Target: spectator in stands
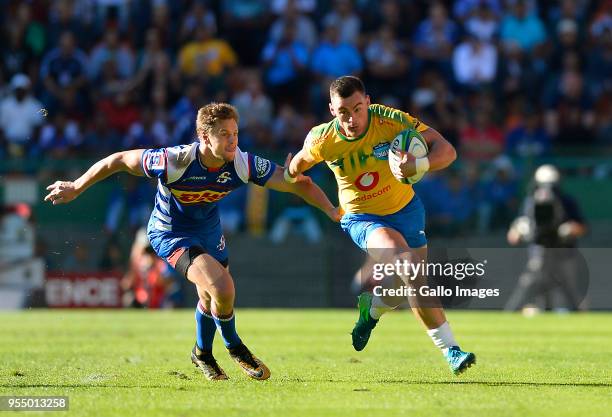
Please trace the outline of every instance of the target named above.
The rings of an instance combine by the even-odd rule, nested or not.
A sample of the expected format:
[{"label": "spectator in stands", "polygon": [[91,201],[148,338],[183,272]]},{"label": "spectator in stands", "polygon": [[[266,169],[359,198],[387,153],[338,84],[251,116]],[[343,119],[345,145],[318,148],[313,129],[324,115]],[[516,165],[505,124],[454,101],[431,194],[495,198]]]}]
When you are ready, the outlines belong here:
[{"label": "spectator in stands", "polygon": [[328,23],[320,42],[313,52],[310,64],[310,69],[312,73],[314,82],[311,85],[311,100],[313,104],[318,103],[326,103],[328,100],[328,94],[329,86],[334,79],[343,75],[359,75],[363,69],[363,63],[359,51],[353,44],[343,41],[340,36],[340,29],[336,24]]},{"label": "spectator in stands", "polygon": [[464,42],[460,43],[454,50],[453,55],[453,68],[456,82],[461,86],[464,91],[478,90],[487,86],[492,83],[496,75],[497,67],[497,51],[495,46],[491,43],[478,38],[475,34],[468,34]]},{"label": "spectator in stands", "polygon": [[552,137],[555,144],[570,144],[579,141],[582,145],[594,142],[594,134],[593,130],[594,124],[593,102],[584,86],[584,77],[580,72],[571,69],[561,74],[559,78],[554,81],[552,89],[546,100],[547,109],[546,114],[546,125],[547,133]]},{"label": "spectator in stands", "polygon": [[307,115],[298,111],[292,106],[285,104],[278,109],[277,115],[272,125],[272,137],[274,142],[278,148],[289,151],[303,144],[304,139],[309,129],[308,125],[309,121]]},{"label": "spectator in stands", "polygon": [[498,0],[455,0],[453,7],[453,13],[460,21],[465,23],[469,28],[469,20],[475,16],[478,16],[483,10],[489,10],[495,18],[500,18],[503,11],[502,1]]},{"label": "spectator in stands", "polygon": [[290,5],[291,2],[293,7],[300,13],[311,15],[317,11],[317,0],[271,0],[271,10],[277,15],[282,15]]},{"label": "spectator in stands", "polygon": [[446,9],[442,3],[434,2],[429,9],[429,17],[420,23],[414,36],[415,56],[415,71],[418,73],[427,68],[434,68],[441,72],[447,80],[452,80],[451,58],[453,46],[457,38],[457,27],[455,23],[448,18]]},{"label": "spectator in stands", "polygon": [[476,203],[469,187],[460,173],[454,170],[447,178],[443,178],[437,183],[432,202],[434,206],[433,214],[428,215],[432,229],[445,236],[450,236],[461,234],[470,229],[470,225],[473,221],[475,214]]},{"label": "spectator in stands", "polygon": [[42,156],[59,159],[65,158],[78,149],[83,143],[83,138],[80,129],[79,124],[74,120],[67,118],[65,114],[61,112],[57,112],[51,117],[49,122],[45,123],[40,130],[40,136],[34,154],[38,156]]},{"label": "spectator in stands", "polygon": [[609,75],[612,74],[612,12],[606,20],[594,22],[591,28],[591,34],[593,38],[593,47],[587,55],[588,61],[586,74],[590,83],[589,91],[595,98],[602,94],[612,92],[612,77]]},{"label": "spectator in stands", "polygon": [[195,129],[195,120],[198,110],[207,99],[203,93],[201,84],[197,82],[192,82],[187,85],[184,95],[178,100],[170,112],[171,119],[174,123],[173,142],[181,144],[193,142]]},{"label": "spectator in stands", "polygon": [[478,231],[485,232],[502,228],[506,228],[515,215],[518,209],[518,185],[515,177],[514,168],[510,159],[506,156],[500,156],[493,161],[489,176],[482,185],[482,197],[478,208],[479,214],[479,224]]},{"label": "spectator in stands", "polygon": [[340,42],[354,45],[358,45],[361,25],[361,20],[358,14],[354,11],[352,1],[350,0],[333,0],[333,9],[323,17],[323,27],[328,28],[331,26],[335,26],[339,32],[338,34]]},{"label": "spectator in stands", "polygon": [[488,161],[501,154],[504,148],[504,139],[502,130],[496,126],[492,119],[490,111],[483,109],[478,109],[473,116],[473,123],[468,124],[460,133],[460,152],[463,158],[476,161]]},{"label": "spectator in stands", "polygon": [[161,147],[165,147],[170,145],[170,135],[166,123],[162,120],[155,118],[151,107],[145,107],[140,110],[140,116],[138,120],[131,124],[127,133],[123,140],[122,149],[154,148]]},{"label": "spectator in stands", "polygon": [[525,0],[516,0],[510,8],[510,12],[505,14],[501,24],[501,40],[505,43],[513,43],[519,46],[522,51],[529,53],[533,51],[536,47],[541,46],[547,41],[547,35],[544,25],[536,13],[529,13],[527,4]]},{"label": "spectator in stands", "polygon": [[32,51],[26,47],[23,33],[18,28],[12,27],[5,28],[7,43],[1,51],[0,74],[5,81],[9,82],[14,75],[22,73],[24,74],[29,73],[36,69],[36,65]]},{"label": "spectator in stands", "polygon": [[16,30],[22,34],[25,46],[34,57],[39,58],[42,54],[46,46],[46,35],[44,26],[39,22],[33,19],[32,14],[32,4],[25,2],[20,2],[17,7],[15,19],[8,22],[10,28]]},{"label": "spectator in stands", "polygon": [[98,78],[106,62],[113,61],[117,69],[117,72],[121,79],[127,79],[133,76],[134,70],[134,54],[128,45],[121,43],[119,30],[112,28],[106,31],[101,42],[94,47],[89,57],[88,64],[88,72],[90,80],[95,82]]},{"label": "spectator in stands", "polygon": [[596,133],[597,142],[606,146],[612,146],[612,93],[608,92],[606,95],[602,95],[599,99],[596,111],[596,121],[595,125]]},{"label": "spectator in stands", "polygon": [[179,49],[180,44],[178,42],[179,26],[178,28],[179,22],[171,18],[168,4],[164,2],[156,2],[158,1],[152,3],[152,12],[151,21],[147,28],[152,29],[158,32],[162,46],[171,50],[176,53]]},{"label": "spectator in stands", "polygon": [[143,48],[138,53],[136,64],[137,78],[143,72],[147,72],[152,69],[158,56],[162,55],[170,59],[168,52],[163,46],[158,30],[152,28],[147,30],[145,37],[145,42]]},{"label": "spectator in stands", "polygon": [[561,0],[557,2],[554,2],[548,10],[548,19],[549,33],[554,33],[554,31],[558,29],[558,24],[562,21],[567,20],[575,22],[577,30],[580,34],[580,40],[583,41],[585,40],[584,36],[586,23],[585,18],[586,12],[589,6],[590,0]]},{"label": "spectator in stands", "polygon": [[420,115],[420,119],[429,125],[435,125],[437,130],[451,143],[457,147],[459,142],[458,139],[459,121],[462,114],[461,102],[454,96],[447,83],[436,72],[431,72],[427,74],[429,79],[427,88],[418,89],[415,93],[412,103],[413,113]]},{"label": "spectator in stands", "polygon": [[376,97],[381,97],[387,94],[405,95],[408,86],[406,80],[409,69],[409,60],[403,44],[395,35],[391,26],[383,25],[367,44],[364,53],[368,78],[367,82],[370,90],[370,93]]},{"label": "spectator in stands", "polygon": [[82,20],[76,16],[75,3],[67,0],[60,0],[58,1],[50,2],[47,30],[47,45],[54,47],[62,42],[63,37],[66,32],[72,33],[78,41],[79,47],[88,48],[90,43],[92,31],[87,28]]},{"label": "spectator in stands", "polygon": [[550,149],[550,138],[546,131],[542,125],[542,117],[541,112],[536,109],[530,109],[524,113],[523,121],[519,125],[508,132],[506,136],[506,151],[508,155],[524,158],[528,158],[541,157],[547,155]]},{"label": "spectator in stands", "polygon": [[142,67],[135,78],[131,80],[130,85],[138,91],[138,102],[144,105],[151,103],[154,99],[154,95],[155,91],[162,90],[167,100],[173,103],[179,99],[179,93],[181,90],[181,81],[180,74],[172,66],[169,55],[163,52],[152,55],[151,60],[147,62],[146,66]]},{"label": "spectator in stands", "polygon": [[363,68],[361,56],[358,49],[350,43],[343,41],[340,35],[340,29],[334,24],[327,24],[321,40],[313,53],[311,61],[311,70],[316,79],[323,82],[325,89],[328,89],[330,83],[333,79],[345,74],[359,75]]},{"label": "spectator in stands", "polygon": [[127,91],[131,89],[133,85],[132,81],[121,77],[117,69],[116,61],[112,60],[106,60],[103,64],[97,80],[95,80],[98,86],[97,91],[91,93],[94,101],[95,101],[105,98],[111,98],[116,95]]},{"label": "spectator in stands", "polygon": [[45,89],[45,93],[43,101],[50,112],[60,111],[69,106],[75,98],[81,108],[85,108],[87,103],[83,88],[86,84],[87,58],[83,51],[77,48],[74,34],[70,32],[65,32],[61,35],[59,46],[49,51],[44,57],[41,65],[40,76],[43,81]]},{"label": "spectator in stands", "polygon": [[183,17],[179,37],[179,41],[182,45],[194,37],[196,29],[199,27],[204,27],[209,28],[212,33],[217,33],[217,22],[215,14],[207,6],[206,2],[202,0],[196,0],[191,5],[191,7]]},{"label": "spectator in stands", "polygon": [[578,27],[577,23],[573,20],[566,19],[558,22],[556,29],[558,42],[556,43],[555,48],[549,61],[549,71],[553,73],[558,74],[563,69],[563,61],[566,55],[571,53],[578,58],[578,68],[581,69],[584,65],[584,58],[583,49],[579,40]]},{"label": "spectator in stands", "polygon": [[125,222],[131,235],[134,235],[138,229],[146,225],[148,221],[151,208],[153,202],[151,197],[154,193],[154,185],[148,181],[144,179],[131,176],[126,176],[119,182],[117,182],[110,196],[108,206],[106,218],[104,224],[104,230],[107,236],[111,237],[120,231],[121,226],[124,221],[124,213],[127,220]]},{"label": "spectator in stands", "polygon": [[268,39],[277,43],[283,36],[283,32],[285,27],[291,26],[295,28],[296,36],[296,41],[300,42],[307,47],[311,52],[317,44],[318,34],[315,24],[309,16],[300,12],[296,0],[287,0],[282,15],[274,22],[270,29]]},{"label": "spectator in stands", "polygon": [[183,75],[189,79],[195,78],[205,80],[208,90],[213,94],[225,88],[225,78],[229,70],[237,64],[237,58],[236,54],[230,45],[223,39],[214,37],[214,33],[211,28],[203,27],[196,28],[194,39],[181,48],[178,58],[180,71]]},{"label": "spectator in stands", "polygon": [[259,62],[259,54],[266,42],[266,38],[271,18],[269,11],[269,1],[253,0],[224,0],[221,4],[222,19],[226,37],[234,49],[244,65],[251,66],[256,66]]},{"label": "spectator in stands", "polygon": [[371,21],[372,29],[377,30],[385,26],[389,27],[395,35],[396,39],[403,41],[403,48],[407,50],[410,46],[409,40],[413,33],[413,29],[416,25],[416,14],[407,12],[409,5],[398,0],[385,0],[379,1],[369,0],[370,10],[366,9],[361,13],[365,22]]},{"label": "spectator in stands", "polygon": [[28,155],[31,151],[34,145],[34,141],[37,136],[38,130],[43,121],[44,110],[41,103],[35,98],[30,95],[30,79],[24,74],[16,74],[11,78],[10,87],[12,93],[0,101],[0,150],[3,148],[2,143],[6,141],[6,146],[9,157],[23,157]]},{"label": "spectator in stands", "polygon": [[107,155],[108,153],[121,148],[122,135],[121,135],[109,126],[106,116],[100,112],[95,112],[92,119],[88,125],[89,129],[84,133],[83,142],[83,149],[88,157],[97,157],[103,155]]},{"label": "spectator in stands", "polygon": [[133,101],[132,95],[128,92],[122,91],[111,97],[101,99],[97,104],[97,110],[103,114],[110,127],[120,134],[125,134],[131,125],[139,119],[140,115],[140,109]]},{"label": "spectator in stands", "polygon": [[154,119],[163,123],[170,129],[171,123],[171,119],[169,107],[169,99],[167,90],[164,85],[160,84],[156,84],[152,89],[150,99],[146,102],[149,102],[151,106],[151,109]]},{"label": "spectator in stands", "polygon": [[294,26],[287,26],[283,31],[283,37],[278,41],[270,40],[263,49],[262,56],[262,61],[265,71],[264,78],[266,87],[270,95],[277,103],[290,102],[296,105],[303,105],[304,90],[306,86],[304,74],[307,67],[309,55],[307,47],[296,39]]},{"label": "spectator in stands", "polygon": [[[483,41],[492,42],[498,34],[499,28],[499,20],[501,9],[497,0],[491,1],[481,1],[477,7],[471,11],[469,16],[465,22],[465,28],[467,32],[472,34]],[[470,3],[476,3],[472,0],[469,0]]]},{"label": "spectator in stands", "polygon": [[251,144],[257,141],[257,136],[263,132],[269,132],[272,122],[274,114],[274,108],[272,100],[265,93],[258,73],[250,73],[241,77],[244,81],[244,86],[235,94],[230,103],[235,106],[241,116],[239,122],[241,148],[247,148]]}]

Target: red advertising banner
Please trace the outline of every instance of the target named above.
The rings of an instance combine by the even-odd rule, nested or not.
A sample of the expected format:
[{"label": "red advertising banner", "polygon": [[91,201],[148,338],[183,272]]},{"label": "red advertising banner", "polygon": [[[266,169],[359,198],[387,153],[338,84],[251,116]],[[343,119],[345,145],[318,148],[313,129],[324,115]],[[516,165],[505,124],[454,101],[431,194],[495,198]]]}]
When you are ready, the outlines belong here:
[{"label": "red advertising banner", "polygon": [[115,308],[122,307],[121,298],[122,294],[120,284],[122,276],[121,272],[107,271],[66,273],[62,272],[54,272],[52,271],[47,273],[45,285],[45,296],[48,307],[55,308]]}]

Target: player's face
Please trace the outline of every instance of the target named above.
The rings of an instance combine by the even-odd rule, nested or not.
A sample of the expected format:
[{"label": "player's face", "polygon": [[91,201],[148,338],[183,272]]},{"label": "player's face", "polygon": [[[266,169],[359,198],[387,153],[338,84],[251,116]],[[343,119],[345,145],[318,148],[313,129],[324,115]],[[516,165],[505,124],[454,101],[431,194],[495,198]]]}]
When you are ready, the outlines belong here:
[{"label": "player's face", "polygon": [[210,149],[213,155],[217,158],[229,162],[233,161],[234,159],[238,143],[238,125],[234,119],[229,119],[225,120],[219,120],[208,135],[204,136],[204,142]]},{"label": "player's face", "polygon": [[346,98],[342,98],[337,95],[333,94],[329,106],[331,114],[338,118],[342,130],[347,137],[355,137],[359,136],[367,129],[368,121],[368,107],[370,103],[370,97],[360,92],[356,92]]}]

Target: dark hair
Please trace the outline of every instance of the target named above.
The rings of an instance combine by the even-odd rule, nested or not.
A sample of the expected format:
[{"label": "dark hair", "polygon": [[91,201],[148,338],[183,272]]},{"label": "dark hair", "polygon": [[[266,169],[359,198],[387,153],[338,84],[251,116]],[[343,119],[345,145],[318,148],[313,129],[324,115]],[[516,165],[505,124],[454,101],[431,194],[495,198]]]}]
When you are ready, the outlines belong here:
[{"label": "dark hair", "polygon": [[333,81],[330,86],[330,98],[332,95],[336,95],[342,98],[347,98],[356,92],[360,92],[365,94],[365,87],[361,79],[355,76],[342,76]]}]

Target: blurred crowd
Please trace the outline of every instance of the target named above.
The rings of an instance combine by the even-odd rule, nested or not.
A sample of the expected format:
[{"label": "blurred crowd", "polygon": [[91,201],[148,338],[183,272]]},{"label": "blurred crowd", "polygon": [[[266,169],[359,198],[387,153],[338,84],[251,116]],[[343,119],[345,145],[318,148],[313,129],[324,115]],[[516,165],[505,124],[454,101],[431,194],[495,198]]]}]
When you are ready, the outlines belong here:
[{"label": "blurred crowd", "polygon": [[[331,119],[327,107],[329,82],[340,75],[353,74],[363,77],[373,101],[408,111],[438,130],[459,149],[458,168],[439,175],[429,175],[417,187],[426,204],[433,231],[457,235],[469,224],[483,231],[505,223],[516,213],[522,162],[578,147],[594,154],[612,146],[612,2],[608,0],[467,0],[445,1],[394,0],[52,0],[0,1],[2,43],[0,62],[0,156],[4,158],[94,158],[122,149],[169,146],[194,141],[196,109],[212,100],[232,102],[240,111],[240,147],[251,151],[280,152],[297,151],[310,127]],[[111,213],[106,226],[114,229]]]}]

